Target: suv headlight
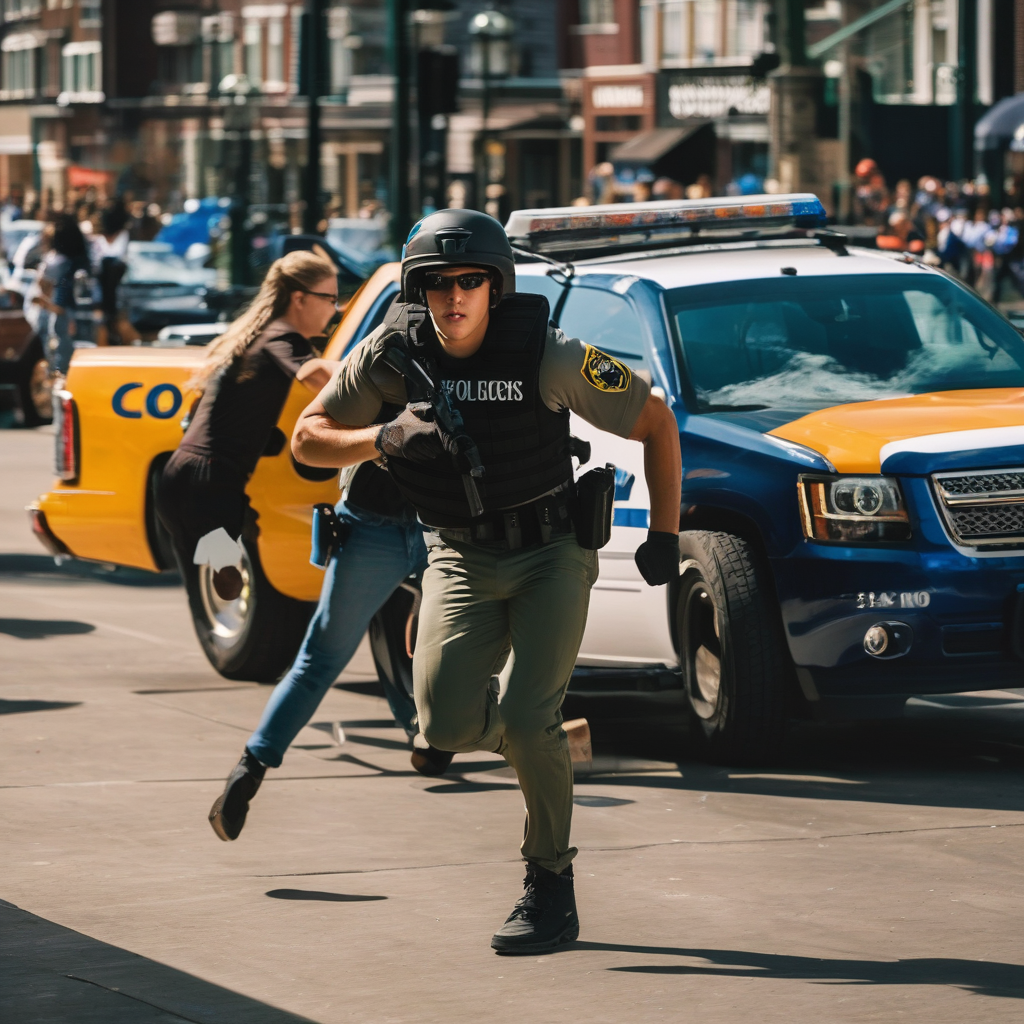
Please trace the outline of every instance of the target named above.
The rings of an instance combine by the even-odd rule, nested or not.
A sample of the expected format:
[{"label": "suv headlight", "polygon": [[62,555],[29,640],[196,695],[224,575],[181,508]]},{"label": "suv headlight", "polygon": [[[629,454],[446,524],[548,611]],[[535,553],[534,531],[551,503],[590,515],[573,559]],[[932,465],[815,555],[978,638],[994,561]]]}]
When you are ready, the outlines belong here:
[{"label": "suv headlight", "polygon": [[911,535],[909,520],[898,481],[894,478],[881,476],[856,476],[822,477],[803,475],[798,478],[798,490],[804,535],[811,540],[851,543],[892,542],[907,541]]}]

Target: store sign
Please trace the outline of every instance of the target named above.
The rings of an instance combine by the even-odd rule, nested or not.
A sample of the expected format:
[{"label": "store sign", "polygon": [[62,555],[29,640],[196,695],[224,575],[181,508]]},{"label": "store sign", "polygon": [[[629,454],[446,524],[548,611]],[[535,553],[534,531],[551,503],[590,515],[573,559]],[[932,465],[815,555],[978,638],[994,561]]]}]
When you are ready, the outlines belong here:
[{"label": "store sign", "polygon": [[676,119],[725,117],[732,111],[739,114],[766,116],[770,110],[770,89],[766,83],[757,81],[747,76],[709,76],[677,80],[669,84],[667,90],[667,105],[669,114]]},{"label": "store sign", "polygon": [[613,85],[600,85],[594,86],[591,92],[592,105],[598,109],[642,108],[644,104],[644,90],[641,84],[617,84]]}]

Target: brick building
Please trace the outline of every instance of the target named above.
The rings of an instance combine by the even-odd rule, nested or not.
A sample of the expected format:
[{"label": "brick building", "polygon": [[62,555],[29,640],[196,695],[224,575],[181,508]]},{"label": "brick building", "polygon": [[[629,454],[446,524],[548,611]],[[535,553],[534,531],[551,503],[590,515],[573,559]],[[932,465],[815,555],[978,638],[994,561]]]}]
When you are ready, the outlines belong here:
[{"label": "brick building", "polygon": [[[226,194],[243,186],[252,203],[293,206],[301,201],[302,169],[306,161],[305,4],[292,2],[249,3],[244,0],[0,0],[0,195],[15,185],[41,192],[59,205],[69,185],[95,184],[177,209],[186,199]],[[427,149],[440,149],[444,175],[439,196],[414,195],[414,211],[445,202],[489,207],[500,213],[511,205],[569,202],[582,188],[574,73],[564,74],[560,41],[561,7],[546,0],[518,0],[502,5],[509,17],[506,35],[484,47],[470,26],[484,6],[477,0],[456,0],[444,11],[414,10],[410,20],[411,48],[447,46],[459,51],[459,111],[424,126],[412,114],[414,162]],[[368,203],[386,203],[393,85],[387,62],[386,5],[377,0],[334,0],[319,27],[327,64],[321,108],[323,197],[332,213],[352,216]],[[248,141],[249,181],[239,183],[239,139]]]}]

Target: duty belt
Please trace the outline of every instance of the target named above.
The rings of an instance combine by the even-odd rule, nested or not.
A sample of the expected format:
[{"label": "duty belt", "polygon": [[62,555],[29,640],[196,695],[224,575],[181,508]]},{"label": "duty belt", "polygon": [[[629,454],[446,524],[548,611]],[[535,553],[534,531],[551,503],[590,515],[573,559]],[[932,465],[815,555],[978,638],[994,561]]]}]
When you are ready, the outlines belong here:
[{"label": "duty belt", "polygon": [[438,528],[437,532],[443,539],[461,542],[500,543],[512,550],[550,542],[554,537],[569,534],[574,530],[569,502],[569,490],[557,492],[513,508],[489,513],[477,519],[468,528]]}]

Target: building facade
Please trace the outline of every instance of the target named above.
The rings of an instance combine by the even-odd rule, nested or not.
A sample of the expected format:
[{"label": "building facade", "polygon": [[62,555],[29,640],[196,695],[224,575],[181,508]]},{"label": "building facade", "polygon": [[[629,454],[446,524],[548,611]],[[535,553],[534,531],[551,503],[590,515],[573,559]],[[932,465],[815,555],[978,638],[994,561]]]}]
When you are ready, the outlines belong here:
[{"label": "building facade", "polygon": [[[61,206],[68,189],[91,185],[176,210],[188,199],[241,194],[258,206],[293,212],[302,205],[308,117],[305,47],[316,37],[327,67],[321,86],[321,205],[331,215],[354,216],[388,204],[393,82],[388,63],[387,7],[379,0],[330,2],[321,25],[311,26],[305,3],[234,0],[0,0],[0,195],[16,186],[44,197],[44,206]],[[455,54],[458,70],[457,109],[424,118],[417,113],[416,68],[412,67],[410,184],[414,214],[446,204],[486,207],[499,214],[511,207],[569,202],[582,190],[578,72],[564,71],[563,7],[548,0],[519,0],[494,7],[472,0],[456,0],[444,10],[412,10],[408,28],[412,64],[421,50]],[[483,33],[474,22],[484,11],[491,19]]]}]

